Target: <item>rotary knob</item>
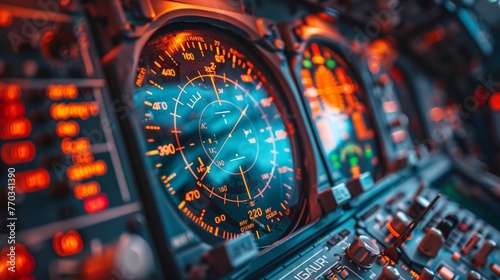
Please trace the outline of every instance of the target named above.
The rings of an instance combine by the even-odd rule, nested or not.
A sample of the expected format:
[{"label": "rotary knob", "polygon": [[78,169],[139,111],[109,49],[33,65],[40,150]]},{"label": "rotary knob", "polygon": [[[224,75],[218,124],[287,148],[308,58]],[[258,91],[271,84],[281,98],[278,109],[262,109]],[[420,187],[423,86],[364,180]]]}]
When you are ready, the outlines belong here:
[{"label": "rotary knob", "polygon": [[396,280],[400,279],[400,274],[398,270],[395,267],[391,266],[385,266],[381,274],[377,279],[378,280]]},{"label": "rotary knob", "polygon": [[56,66],[62,66],[66,64],[77,57],[79,51],[77,43],[78,39],[72,29],[60,27],[49,30],[43,34],[40,45],[41,51],[45,59],[51,63]]},{"label": "rotary knob", "polygon": [[403,234],[406,229],[411,224],[412,220],[410,217],[409,217],[404,213],[400,211],[398,211],[391,221],[387,224],[387,226],[389,230],[396,238]]},{"label": "rotary knob", "polygon": [[479,280],[483,279],[481,275],[477,272],[475,271],[471,271],[467,277],[467,280]]},{"label": "rotary knob", "polygon": [[370,268],[376,260],[380,254],[380,250],[375,240],[365,235],[361,235],[355,239],[346,250],[347,255],[359,266],[365,268]]}]

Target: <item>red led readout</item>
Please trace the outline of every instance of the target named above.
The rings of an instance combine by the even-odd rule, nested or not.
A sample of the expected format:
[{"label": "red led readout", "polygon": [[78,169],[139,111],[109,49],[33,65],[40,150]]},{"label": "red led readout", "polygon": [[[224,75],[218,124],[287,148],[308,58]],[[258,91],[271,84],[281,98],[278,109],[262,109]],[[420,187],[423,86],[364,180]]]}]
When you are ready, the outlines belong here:
[{"label": "red led readout", "polygon": [[5,104],[0,104],[0,115],[1,119],[14,118],[20,117],[24,115],[25,113],[25,107],[23,103],[18,101],[11,101],[13,102],[3,103]]},{"label": "red led readout", "polygon": [[19,193],[24,193],[31,192],[43,189],[48,187],[50,183],[50,176],[47,170],[42,168],[20,172],[16,176],[19,183],[15,191]]},{"label": "red led readout", "polygon": [[31,133],[32,127],[31,123],[28,118],[23,117],[4,121],[0,121],[0,140],[10,140],[28,137],[27,136]]},{"label": "red led readout", "polygon": [[83,241],[80,234],[76,230],[71,230],[66,233],[60,232],[56,233],[53,239],[53,249],[59,256],[64,257],[77,254],[81,252],[83,248]]},{"label": "red led readout", "polygon": [[[5,247],[0,253],[0,279],[32,279],[29,278],[35,267],[35,261],[33,257],[30,253],[22,244],[17,244],[12,246],[14,250],[12,250],[11,246]],[[9,267],[12,267],[11,262],[15,264],[15,271],[13,272],[8,270]]]},{"label": "red led readout", "polygon": [[104,194],[100,194],[95,196],[88,198],[84,200],[84,208],[86,212],[90,214],[98,212],[103,210],[107,208],[109,204],[109,202],[108,197]]},{"label": "red led readout", "polygon": [[1,154],[3,162],[7,164],[16,164],[23,163],[31,161],[35,157],[36,153],[35,147],[33,143],[29,141],[21,141],[23,142],[8,143],[4,144],[1,149]]},{"label": "red led readout", "polygon": [[500,111],[500,92],[494,92],[490,98],[489,105],[490,103],[490,108],[495,111]]}]

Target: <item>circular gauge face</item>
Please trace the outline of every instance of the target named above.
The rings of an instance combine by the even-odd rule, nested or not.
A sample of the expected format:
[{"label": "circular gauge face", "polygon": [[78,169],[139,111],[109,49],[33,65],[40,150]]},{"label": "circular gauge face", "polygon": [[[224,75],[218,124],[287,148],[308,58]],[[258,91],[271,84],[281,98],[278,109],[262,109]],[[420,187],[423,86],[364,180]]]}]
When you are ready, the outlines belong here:
[{"label": "circular gauge face", "polygon": [[193,29],[170,29],[154,35],[143,49],[138,65],[133,99],[135,124],[143,143],[145,161],[148,168],[156,169],[154,173],[173,205],[206,242],[215,243],[223,239],[231,239],[246,231],[251,232],[260,247],[274,242],[292,229],[300,212],[301,162],[295,149],[294,125],[283,119],[285,108],[275,92],[278,87],[269,77],[255,53],[223,31],[193,25]]},{"label": "circular gauge face", "polygon": [[330,48],[319,42],[313,42],[308,45],[302,57],[299,68],[301,81],[304,89],[303,96],[309,106],[309,111],[329,163],[334,171],[335,178],[356,178],[365,172],[370,172],[376,179],[380,174],[378,146],[368,110],[363,103],[361,90],[346,63]]}]

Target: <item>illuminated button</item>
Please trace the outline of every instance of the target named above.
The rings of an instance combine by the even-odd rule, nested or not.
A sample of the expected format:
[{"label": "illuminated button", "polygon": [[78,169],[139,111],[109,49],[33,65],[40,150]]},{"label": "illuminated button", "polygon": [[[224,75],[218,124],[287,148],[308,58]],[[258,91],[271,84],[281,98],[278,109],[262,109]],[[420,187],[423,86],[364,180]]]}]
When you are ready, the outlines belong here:
[{"label": "illuminated button", "polygon": [[495,111],[500,111],[500,92],[494,92],[490,98],[489,105],[490,103],[490,108]]},{"label": "illuminated button", "polygon": [[38,169],[20,172],[16,176],[19,183],[17,186],[16,191],[21,194],[22,193],[26,193],[35,191],[43,189],[48,187],[50,183],[50,176],[47,170],[42,168],[38,168]]},{"label": "illuminated button", "polygon": [[13,84],[3,85],[5,84],[0,84],[0,98],[4,101],[11,101],[19,99],[21,94],[21,90],[19,86],[20,85]]},{"label": "illuminated button", "polygon": [[79,164],[72,166],[68,167],[66,171],[68,178],[73,181],[79,181],[90,178],[95,176],[99,176],[103,175],[107,172],[107,168],[106,164],[103,160],[99,160],[88,164]]},{"label": "illuminated button", "polygon": [[48,97],[53,100],[68,99],[73,99],[77,97],[78,95],[78,90],[75,84],[69,84],[67,85],[49,85],[47,88],[46,93],[47,97]]},{"label": "illuminated button", "polygon": [[[6,247],[1,251],[0,262],[0,279],[24,279],[24,277],[29,277],[33,271],[35,266],[35,261],[33,257],[30,253],[24,246],[20,244],[14,245],[12,249],[10,245]],[[14,266],[15,266],[15,272],[8,271],[8,268]]]},{"label": "illuminated button", "polygon": [[107,208],[109,204],[108,197],[104,194],[101,194],[88,198],[84,200],[84,208],[86,212],[90,214],[98,212],[103,210]]},{"label": "illuminated button", "polygon": [[23,141],[21,142],[11,143],[7,143],[2,146],[1,150],[2,160],[7,164],[17,164],[22,163],[29,162],[34,159],[35,155],[36,155],[36,151],[35,147],[33,143],[29,141]]},{"label": "illuminated button", "polygon": [[23,103],[22,102],[14,101],[15,102],[3,103],[5,104],[0,104],[0,116],[3,118],[15,118],[23,116],[25,113],[25,107]]},{"label": "illuminated button", "polygon": [[442,266],[438,271],[439,275],[441,275],[444,279],[448,280],[452,280],[454,276],[454,274],[451,270],[444,266]]},{"label": "illuminated button", "polygon": [[461,231],[464,232],[468,231],[470,229],[470,225],[466,222],[463,221],[462,223],[461,221],[457,228]]},{"label": "illuminated button", "polygon": [[24,138],[28,136],[31,132],[32,128],[31,122],[26,118],[24,117],[0,122],[0,140],[8,140]]},{"label": "illuminated button", "polygon": [[493,272],[499,276],[500,276],[500,265],[498,264],[495,263],[491,264],[490,268]]},{"label": "illuminated button", "polygon": [[396,102],[394,101],[387,101],[382,104],[382,109],[383,107],[384,112],[388,113],[392,113],[397,111],[398,110],[398,106]]},{"label": "illuminated button", "polygon": [[99,193],[100,191],[100,184],[94,181],[92,182],[84,183],[75,185],[74,189],[73,190],[74,196],[78,199],[84,199],[95,195]]},{"label": "illuminated button", "polygon": [[73,163],[78,164],[89,164],[93,162],[94,162],[94,157],[93,153],[87,151],[87,152],[76,153],[71,156]]},{"label": "illuminated button", "polygon": [[13,17],[12,16],[12,12],[7,9],[4,9],[0,10],[0,26],[3,27],[8,27],[11,25]]},{"label": "illuminated button", "polygon": [[60,232],[56,233],[53,239],[53,249],[59,256],[64,257],[76,254],[81,252],[83,248],[83,241],[80,234],[76,230],[71,230],[66,233]]},{"label": "illuminated button", "polygon": [[65,154],[70,154],[84,152],[89,150],[90,148],[90,143],[89,139],[85,137],[82,137],[75,140],[73,140],[69,138],[64,138],[61,142],[61,151]]},{"label": "illuminated button", "polygon": [[56,128],[56,134],[60,137],[62,138],[67,137],[71,137],[76,136],[79,132],[79,124],[75,121],[61,121],[57,123]]},{"label": "illuminated button", "polygon": [[442,108],[438,107],[434,107],[429,111],[429,115],[434,122],[440,122],[442,120],[444,116],[444,112]]},{"label": "illuminated button", "polygon": [[60,103],[54,104],[50,107],[50,115],[53,119],[58,120],[65,120],[69,118],[79,118],[84,120],[90,118],[88,117],[97,116],[99,112],[99,107],[97,102],[93,101],[89,102],[69,103],[68,104],[64,103]]},{"label": "illuminated button", "polygon": [[406,132],[403,130],[400,130],[392,132],[391,137],[393,142],[395,143],[399,143],[405,141],[406,137]]}]

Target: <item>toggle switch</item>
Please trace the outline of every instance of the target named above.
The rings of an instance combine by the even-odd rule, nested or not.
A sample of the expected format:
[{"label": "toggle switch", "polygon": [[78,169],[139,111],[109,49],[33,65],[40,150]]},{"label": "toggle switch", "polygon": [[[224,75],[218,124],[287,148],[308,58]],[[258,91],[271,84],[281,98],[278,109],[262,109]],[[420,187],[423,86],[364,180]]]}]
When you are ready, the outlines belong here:
[{"label": "toggle switch", "polygon": [[481,248],[472,258],[472,263],[476,266],[480,268],[484,267],[491,252],[495,249],[496,245],[496,244],[493,240],[487,239],[484,243]]}]

